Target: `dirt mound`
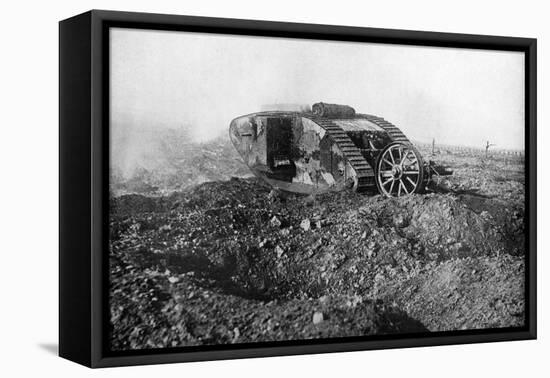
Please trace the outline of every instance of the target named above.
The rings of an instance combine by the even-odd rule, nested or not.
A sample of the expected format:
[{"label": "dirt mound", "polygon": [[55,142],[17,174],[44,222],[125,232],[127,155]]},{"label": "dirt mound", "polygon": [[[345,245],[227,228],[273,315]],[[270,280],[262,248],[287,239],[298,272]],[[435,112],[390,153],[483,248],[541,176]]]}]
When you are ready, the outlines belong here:
[{"label": "dirt mound", "polygon": [[130,195],[114,198],[111,203],[112,340],[117,348],[137,348],[217,343],[267,341],[432,330],[515,326],[523,323],[523,228],[521,207],[507,205],[499,199],[437,193],[395,199],[345,192],[306,197],[275,192],[255,179],[232,179],[228,181],[205,183],[188,190],[161,197]]},{"label": "dirt mound", "polygon": [[440,260],[456,257],[507,254],[521,254],[524,248],[522,215],[508,211],[501,201],[478,198],[474,205],[471,199],[463,196],[430,194],[410,196],[398,199],[388,199],[376,197],[358,210],[373,228],[390,229],[395,230],[394,241],[403,238],[418,248],[420,253],[428,253]]},{"label": "dirt mound", "polygon": [[[114,282],[111,299],[111,321],[114,326],[112,331],[116,336],[112,347],[116,350],[230,343],[247,343],[260,341],[304,339],[410,332],[426,332],[425,327],[397,308],[385,305],[380,301],[373,301],[357,296],[322,297],[317,299],[303,298],[286,301],[276,301],[262,302],[225,294],[197,285],[192,272],[185,274],[174,274],[169,271],[160,272],[148,270],[141,272],[133,266],[118,261],[113,276]],[[132,288],[132,292],[128,293],[128,288]]]},{"label": "dirt mound", "polygon": [[452,259],[439,265],[431,264],[427,266],[419,273],[399,280],[382,278],[376,284],[375,292],[377,296],[397,305],[432,331],[511,327],[521,327],[524,323],[524,263],[509,256],[505,257]]}]

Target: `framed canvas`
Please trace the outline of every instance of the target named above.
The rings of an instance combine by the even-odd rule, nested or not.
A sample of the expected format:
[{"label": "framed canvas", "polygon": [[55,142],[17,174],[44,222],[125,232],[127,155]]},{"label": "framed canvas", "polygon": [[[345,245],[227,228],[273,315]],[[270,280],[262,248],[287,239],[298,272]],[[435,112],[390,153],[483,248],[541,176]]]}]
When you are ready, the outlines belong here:
[{"label": "framed canvas", "polygon": [[94,10],[60,22],[60,264],[59,355],[90,367],[145,364],[531,339],[536,338],[536,39],[102,11]]}]

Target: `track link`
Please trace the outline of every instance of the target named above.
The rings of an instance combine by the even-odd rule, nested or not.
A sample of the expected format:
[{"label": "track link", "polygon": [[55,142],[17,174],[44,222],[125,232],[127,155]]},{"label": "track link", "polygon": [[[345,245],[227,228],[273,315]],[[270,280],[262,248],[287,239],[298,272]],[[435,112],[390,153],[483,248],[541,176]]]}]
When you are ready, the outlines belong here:
[{"label": "track link", "polygon": [[321,126],[338,146],[343,153],[345,158],[356,172],[357,182],[357,191],[362,191],[374,187],[375,183],[375,175],[374,171],[362,154],[359,148],[355,145],[351,139],[343,129],[331,120],[326,118],[322,118],[312,117],[311,120]]},{"label": "track link", "polygon": [[398,142],[410,145],[413,145],[408,139],[402,132],[401,130],[391,123],[383,118],[377,116],[366,114],[357,115],[368,120],[369,121],[374,123],[381,128],[385,130],[394,142]]}]

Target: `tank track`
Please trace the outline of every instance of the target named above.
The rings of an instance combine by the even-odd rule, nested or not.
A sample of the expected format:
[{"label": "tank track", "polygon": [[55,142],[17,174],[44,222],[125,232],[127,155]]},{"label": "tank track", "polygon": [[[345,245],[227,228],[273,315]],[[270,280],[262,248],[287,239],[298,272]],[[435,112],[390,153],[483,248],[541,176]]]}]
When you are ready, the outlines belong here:
[{"label": "tank track", "polygon": [[388,133],[393,142],[397,142],[405,144],[410,146],[417,152],[421,159],[423,167],[423,187],[427,186],[430,180],[429,167],[426,163],[421,157],[413,143],[405,136],[401,130],[390,122],[381,117],[373,115],[367,114],[356,114],[360,117],[366,119],[371,122],[375,124],[381,128]]},{"label": "tank track", "polygon": [[359,116],[368,120],[369,121],[374,123],[388,133],[394,142],[398,142],[410,145],[413,145],[408,139],[402,132],[401,130],[391,123],[387,121],[383,118],[372,115],[366,114],[360,114]]},{"label": "tank track", "polygon": [[345,158],[356,172],[357,182],[356,190],[358,192],[373,188],[375,185],[375,175],[374,171],[362,154],[360,149],[355,145],[351,139],[343,129],[331,120],[326,118],[311,117],[310,119],[322,127],[341,150]]}]

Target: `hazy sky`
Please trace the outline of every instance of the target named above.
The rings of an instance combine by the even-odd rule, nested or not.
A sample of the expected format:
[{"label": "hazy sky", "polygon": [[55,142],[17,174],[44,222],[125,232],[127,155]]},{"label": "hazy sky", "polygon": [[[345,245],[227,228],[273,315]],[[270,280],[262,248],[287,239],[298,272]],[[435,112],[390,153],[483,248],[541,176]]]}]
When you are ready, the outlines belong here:
[{"label": "hazy sky", "polygon": [[194,138],[202,141],[226,132],[231,120],[238,116],[258,111],[266,104],[286,103],[311,104],[319,101],[352,105],[358,112],[380,115],[397,125],[413,140],[430,141],[434,137],[437,143],[482,146],[487,139],[501,148],[524,148],[524,53],[427,47],[304,40],[125,29],[111,29],[111,126],[115,134],[133,128],[178,127],[192,125]]}]

